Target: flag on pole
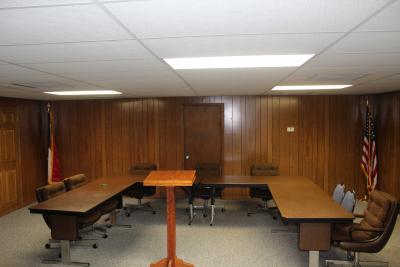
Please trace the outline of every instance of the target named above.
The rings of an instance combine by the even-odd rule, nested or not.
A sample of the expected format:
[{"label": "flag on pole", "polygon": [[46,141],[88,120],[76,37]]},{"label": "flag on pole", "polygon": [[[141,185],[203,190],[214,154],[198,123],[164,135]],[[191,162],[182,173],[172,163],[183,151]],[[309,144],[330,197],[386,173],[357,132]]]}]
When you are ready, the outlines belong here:
[{"label": "flag on pole", "polygon": [[378,176],[378,166],[376,148],[376,139],[375,128],[372,116],[370,109],[370,106],[367,100],[366,113],[366,119],[365,134],[364,134],[362,150],[363,150],[362,156],[361,167],[364,174],[366,178],[366,183],[368,192],[374,190],[377,184]]},{"label": "flag on pole", "polygon": [[49,102],[47,106],[48,110],[48,145],[49,143],[48,152],[48,183],[50,184],[54,182],[58,182],[62,180],[60,172],[60,167],[55,139],[54,128],[54,115]]}]

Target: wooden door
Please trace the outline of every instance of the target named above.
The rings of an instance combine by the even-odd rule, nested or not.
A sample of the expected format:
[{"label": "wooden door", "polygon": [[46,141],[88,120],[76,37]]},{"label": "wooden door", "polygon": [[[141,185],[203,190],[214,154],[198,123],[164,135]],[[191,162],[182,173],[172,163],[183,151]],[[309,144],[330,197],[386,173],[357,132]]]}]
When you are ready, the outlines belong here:
[{"label": "wooden door", "polygon": [[16,122],[17,118],[15,107],[0,107],[0,215],[7,213],[20,207],[20,184],[18,181],[17,167],[18,149],[18,142]]},{"label": "wooden door", "polygon": [[223,104],[189,104],[184,106],[183,118],[184,124],[184,169],[194,169],[196,163],[207,162],[219,163],[223,172],[223,126]]}]

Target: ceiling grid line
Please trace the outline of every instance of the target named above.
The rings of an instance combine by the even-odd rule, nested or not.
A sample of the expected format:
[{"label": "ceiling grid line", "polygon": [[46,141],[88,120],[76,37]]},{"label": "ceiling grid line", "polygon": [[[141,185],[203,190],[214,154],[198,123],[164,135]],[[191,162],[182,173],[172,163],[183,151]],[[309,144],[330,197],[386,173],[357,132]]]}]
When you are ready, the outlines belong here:
[{"label": "ceiling grid line", "polygon": [[[277,83],[277,85],[279,85],[301,69],[305,66],[306,66],[311,62],[317,58],[336,44],[352,33],[358,28],[360,27],[367,22],[372,18],[384,10],[388,7],[398,1],[396,0],[391,0],[386,3],[381,7],[375,11],[353,27],[347,32],[323,49],[317,53],[316,53],[314,57],[298,68],[297,68],[287,76]],[[271,91],[268,88],[268,90],[263,93],[266,94]]]}]

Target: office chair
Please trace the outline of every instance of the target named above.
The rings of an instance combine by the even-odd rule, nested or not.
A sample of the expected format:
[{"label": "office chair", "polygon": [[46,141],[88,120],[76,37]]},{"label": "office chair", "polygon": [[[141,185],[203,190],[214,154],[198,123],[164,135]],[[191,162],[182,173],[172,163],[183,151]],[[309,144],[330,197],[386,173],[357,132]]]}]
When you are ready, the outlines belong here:
[{"label": "office chair", "polygon": [[[325,261],[325,266],[336,265],[341,265],[360,266],[364,263],[360,261],[359,253],[376,253],[383,249],[390,237],[394,229],[399,211],[397,201],[393,196],[381,191],[375,190],[370,193],[367,208],[364,213],[364,218],[360,223],[344,224],[335,224],[332,228],[332,240],[338,242],[338,246],[342,249],[347,251],[348,255],[348,261],[330,260]],[[388,263],[384,262],[364,262],[370,265],[372,264],[382,266],[388,266]],[[354,252],[354,257],[349,256]]]},{"label": "office chair", "polygon": [[[259,205],[253,210],[248,209],[247,215],[250,216],[257,213],[265,212],[271,215],[274,220],[276,220],[276,217],[273,212],[272,208],[268,207],[268,201],[273,199],[272,195],[267,185],[260,187],[250,187],[250,196],[253,198],[258,198],[263,200],[263,205]],[[275,164],[269,163],[263,164],[255,164],[251,166],[251,176],[278,176],[278,168]]]},{"label": "office chair", "polygon": [[[150,201],[143,204],[142,201],[143,198],[153,196],[156,192],[156,186],[143,186],[143,182],[135,183],[135,184],[123,193],[123,194],[132,198],[136,198],[138,201],[138,205],[125,205],[124,209],[126,210],[126,216],[130,216],[130,213],[139,210],[152,212],[152,214],[156,214],[156,212],[151,205]],[[131,174],[142,175],[148,175],[152,170],[157,170],[157,165],[150,163],[143,163],[139,164],[135,164],[131,169]]]},{"label": "office chair", "polygon": [[337,184],[333,192],[332,197],[334,201],[340,204],[342,201],[345,194],[345,185],[343,184]]},{"label": "office chair", "polygon": [[356,198],[355,191],[353,190],[348,190],[345,194],[342,200],[341,205],[344,209],[345,208],[348,212],[353,213],[355,206],[356,202]]},{"label": "office chair", "polygon": [[[39,203],[58,196],[66,192],[64,182],[55,183],[37,188],[35,191],[37,200]],[[95,211],[83,217],[79,217],[78,223],[80,229],[81,229],[95,223],[99,219],[101,215],[100,211]],[[47,226],[51,229],[51,216],[44,214],[42,214],[44,220]],[[59,240],[49,239],[49,243],[46,243],[45,248],[51,249],[53,244],[59,244]],[[97,243],[93,243],[89,245],[85,245],[75,244],[76,245],[85,247],[90,246],[97,249]],[[88,240],[81,239],[81,240],[86,241]]]},{"label": "office chair", "polygon": [[[224,206],[216,207],[215,202],[215,198],[218,197],[220,198],[222,195],[223,188],[218,188],[214,186],[206,186],[201,184],[201,183],[192,186],[189,197],[189,204],[190,214],[189,225],[191,225],[195,216],[194,209],[202,209],[203,213],[203,217],[207,217],[208,202],[211,201],[211,213],[210,226],[212,226],[214,221],[215,213],[215,208],[221,208],[221,211],[224,212]],[[203,177],[217,176],[221,176],[221,166],[217,163],[195,163],[196,176],[200,178]],[[199,198],[203,200],[203,206],[194,206],[193,203],[195,198]]]}]

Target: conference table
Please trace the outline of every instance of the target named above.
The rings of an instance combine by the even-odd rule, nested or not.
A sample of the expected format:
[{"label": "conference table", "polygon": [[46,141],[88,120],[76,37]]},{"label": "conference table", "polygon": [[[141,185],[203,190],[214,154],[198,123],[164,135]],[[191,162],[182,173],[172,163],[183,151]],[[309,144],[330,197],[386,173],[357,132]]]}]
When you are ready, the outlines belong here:
[{"label": "conference table", "polygon": [[355,217],[339,205],[333,201],[332,197],[325,192],[306,177],[295,176],[216,176],[212,177],[203,177],[197,181],[202,184],[217,187],[235,187],[268,186],[284,223],[299,224],[298,246],[300,250],[309,251],[309,266],[314,267],[319,266],[319,251],[326,251],[330,249],[331,239],[331,223],[351,223]]},{"label": "conference table", "polygon": [[[51,217],[51,223],[50,227],[51,233],[51,237],[56,240],[60,240],[61,252],[61,263],[68,265],[75,264],[71,261],[70,252],[70,242],[75,241],[79,239],[79,235],[78,218],[86,215],[97,209],[101,205],[112,199],[118,199],[122,202],[122,193],[137,182],[143,182],[145,175],[126,175],[124,176],[102,177],[86,184],[81,187],[64,193],[58,196],[35,205],[29,208],[30,212],[46,215]],[[111,218],[112,222],[115,217],[115,212]]]}]

